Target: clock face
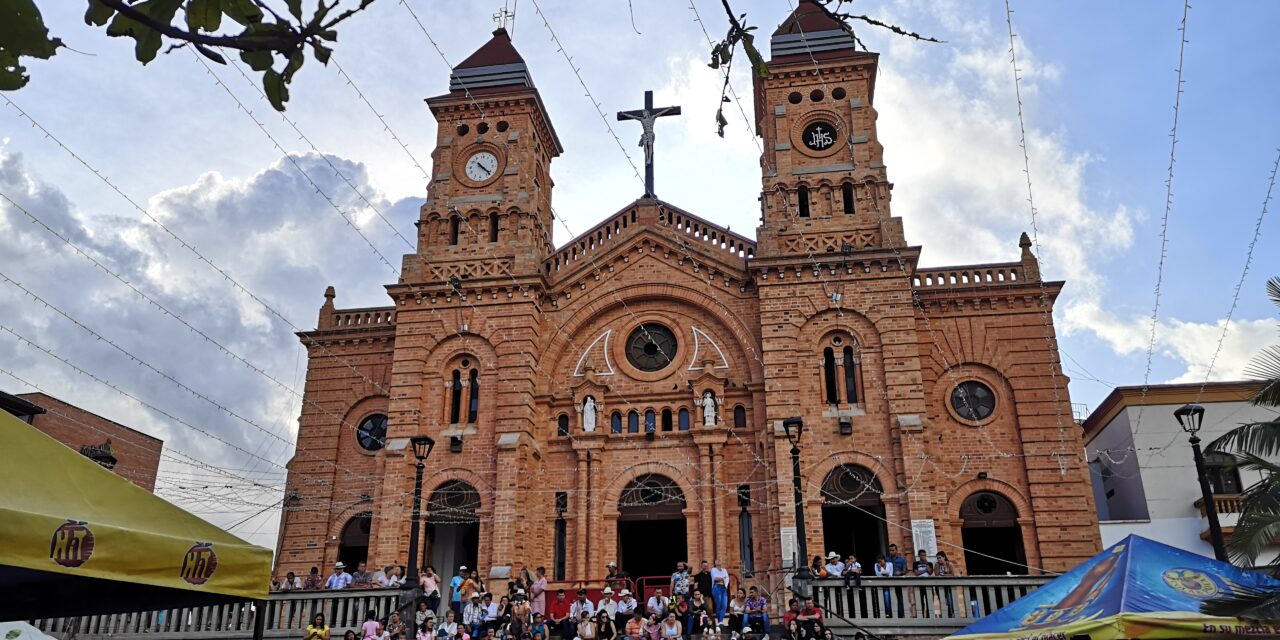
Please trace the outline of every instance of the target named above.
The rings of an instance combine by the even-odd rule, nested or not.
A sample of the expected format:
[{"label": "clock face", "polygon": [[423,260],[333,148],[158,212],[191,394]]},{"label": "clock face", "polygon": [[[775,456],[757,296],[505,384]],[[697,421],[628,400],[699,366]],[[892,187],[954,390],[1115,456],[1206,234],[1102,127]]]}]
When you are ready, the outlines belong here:
[{"label": "clock face", "polygon": [[802,133],[802,142],[809,149],[813,151],[825,151],[836,145],[837,131],[835,126],[827,122],[819,120],[812,123],[805,127]]},{"label": "clock face", "polygon": [[659,371],[669,365],[672,359],[676,355],[677,345],[675,335],[666,327],[658,324],[648,323],[634,329],[627,341],[626,353],[629,362],[638,369],[645,372]]},{"label": "clock face", "polygon": [[364,419],[357,428],[356,435],[358,443],[362,448],[368,451],[376,451],[382,448],[385,444],[387,429],[387,416],[375,414]]},{"label": "clock face", "polygon": [[484,182],[494,177],[498,170],[498,158],[494,153],[487,151],[479,151],[469,157],[465,164],[464,170],[466,177],[475,182]]}]

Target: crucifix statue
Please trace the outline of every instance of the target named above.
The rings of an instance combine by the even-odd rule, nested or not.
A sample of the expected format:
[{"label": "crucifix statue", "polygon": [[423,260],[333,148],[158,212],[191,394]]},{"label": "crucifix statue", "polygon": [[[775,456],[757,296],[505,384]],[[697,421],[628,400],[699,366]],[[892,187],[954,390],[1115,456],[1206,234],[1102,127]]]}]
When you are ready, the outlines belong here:
[{"label": "crucifix statue", "polygon": [[645,197],[654,197],[654,171],[653,144],[655,139],[654,124],[657,117],[680,115],[682,109],[678,106],[665,107],[657,108],[653,107],[653,91],[645,91],[645,105],[643,109],[637,110],[618,112],[617,117],[618,121],[631,120],[636,120],[641,123],[643,130],[638,146],[643,147],[645,154]]}]

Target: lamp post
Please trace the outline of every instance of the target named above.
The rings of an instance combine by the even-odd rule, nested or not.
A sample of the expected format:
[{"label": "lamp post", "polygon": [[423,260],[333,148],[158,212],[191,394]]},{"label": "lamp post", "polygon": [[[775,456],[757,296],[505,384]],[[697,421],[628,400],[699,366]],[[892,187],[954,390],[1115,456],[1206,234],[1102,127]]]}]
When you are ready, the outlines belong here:
[{"label": "lamp post", "polygon": [[799,444],[804,428],[802,417],[791,417],[783,420],[785,434],[791,446],[790,452],[793,476],[793,488],[797,534],[796,536],[798,555],[796,570],[793,579],[793,591],[798,596],[803,597],[807,595],[809,583],[814,577],[808,565],[808,556],[803,506],[804,502],[801,480],[800,453]]},{"label": "lamp post", "polygon": [[420,532],[422,485],[425,461],[430,454],[435,444],[434,438],[424,435],[410,437],[410,441],[416,461],[416,473],[409,548],[407,574],[402,587],[406,589],[413,589],[418,587],[418,548]]},{"label": "lamp post", "polygon": [[1192,447],[1198,480],[1200,486],[1205,513],[1209,525],[1210,539],[1216,558],[1220,561],[1229,562],[1213,494],[1206,476],[1204,459],[1200,446],[1201,441],[1197,434],[1201,426],[1205,409],[1199,405],[1188,404],[1176,410],[1174,414],[1182,429],[1190,435],[1189,441]]}]

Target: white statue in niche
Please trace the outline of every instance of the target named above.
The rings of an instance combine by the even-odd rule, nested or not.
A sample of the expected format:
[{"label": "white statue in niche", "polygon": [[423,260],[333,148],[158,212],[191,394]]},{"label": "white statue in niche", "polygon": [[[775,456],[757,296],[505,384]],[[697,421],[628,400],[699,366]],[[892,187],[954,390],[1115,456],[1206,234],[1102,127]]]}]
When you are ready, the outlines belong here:
[{"label": "white statue in niche", "polygon": [[716,402],[714,394],[709,390],[703,394],[701,401],[702,410],[704,421],[704,425],[709,426],[716,426]]},{"label": "white statue in niche", "polygon": [[586,396],[583,402],[582,412],[583,414],[583,423],[584,431],[588,432],[592,432],[596,430],[597,410],[596,402],[592,396]]}]

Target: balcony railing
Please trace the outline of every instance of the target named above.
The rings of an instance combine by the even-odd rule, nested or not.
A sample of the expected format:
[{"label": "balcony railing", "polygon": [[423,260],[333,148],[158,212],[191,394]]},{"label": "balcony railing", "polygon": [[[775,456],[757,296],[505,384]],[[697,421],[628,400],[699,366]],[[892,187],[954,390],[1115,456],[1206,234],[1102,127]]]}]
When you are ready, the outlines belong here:
[{"label": "balcony railing", "polygon": [[843,581],[821,580],[814,583],[815,603],[827,612],[827,625],[833,629],[838,637],[848,637],[861,628],[877,635],[911,636],[915,635],[940,636],[954,632],[1028,594],[1051,580],[1052,576],[970,576],[966,577],[896,578],[864,578],[861,587],[845,587]]},{"label": "balcony railing", "polygon": [[[858,587],[845,588],[840,580],[823,580],[814,582],[814,599],[827,613],[827,623],[839,637],[850,637],[860,628],[880,636],[939,636],[951,633],[1035,590],[1052,578],[1008,575],[940,578],[868,578]],[[113,614],[30,621],[35,627],[56,638],[86,640],[109,637],[113,640],[250,640],[258,607],[252,603],[233,604],[124,614]],[[399,608],[402,592],[397,589],[336,590],[271,593],[264,609],[266,638],[302,639],[305,627],[316,613],[323,613],[335,640],[348,629],[357,630],[370,610],[382,621]],[[773,602],[772,626],[776,636],[782,629],[782,602]]]},{"label": "balcony railing", "polygon": [[[76,638],[82,639],[110,637],[114,640],[191,640],[197,638],[247,640],[253,637],[254,619],[257,607],[252,603],[243,603],[121,614],[111,614],[30,621],[33,625],[51,636],[67,639],[73,630]],[[338,591],[303,591],[284,593],[271,593],[265,607],[265,638],[303,638],[305,627],[317,613],[323,613],[335,640],[348,629],[358,630],[367,612],[373,610],[382,621],[398,608],[402,592],[398,589],[351,589]]]},{"label": "balcony railing", "polygon": [[[1237,514],[1241,513],[1241,504],[1243,497],[1241,494],[1220,494],[1213,496],[1216,510],[1219,515],[1226,514]],[[1206,517],[1203,498],[1195,500],[1194,505],[1199,512],[1202,518]]]}]

